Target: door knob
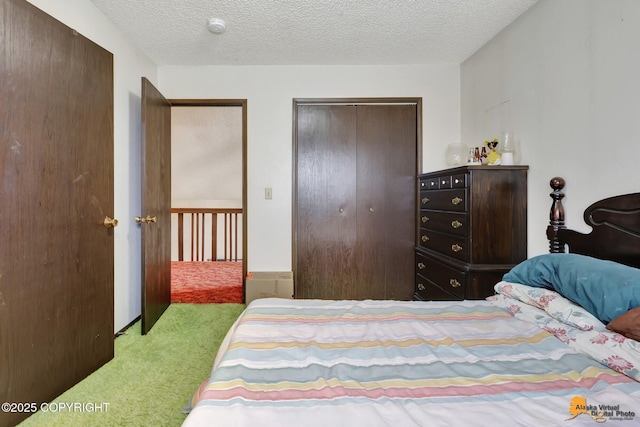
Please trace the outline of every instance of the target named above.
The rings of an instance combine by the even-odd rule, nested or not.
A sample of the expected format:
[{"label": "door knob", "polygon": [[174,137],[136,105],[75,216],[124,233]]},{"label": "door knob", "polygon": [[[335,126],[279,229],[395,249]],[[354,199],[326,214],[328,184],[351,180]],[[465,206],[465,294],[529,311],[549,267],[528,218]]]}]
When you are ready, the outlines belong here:
[{"label": "door knob", "polygon": [[103,225],[108,228],[113,228],[117,226],[118,224],[118,220],[114,218],[110,218],[109,216],[106,216],[103,222]]},{"label": "door knob", "polygon": [[141,217],[137,216],[135,219],[136,223],[155,223],[157,222],[157,218],[156,216],[150,217],[152,216],[148,215],[145,217]]}]

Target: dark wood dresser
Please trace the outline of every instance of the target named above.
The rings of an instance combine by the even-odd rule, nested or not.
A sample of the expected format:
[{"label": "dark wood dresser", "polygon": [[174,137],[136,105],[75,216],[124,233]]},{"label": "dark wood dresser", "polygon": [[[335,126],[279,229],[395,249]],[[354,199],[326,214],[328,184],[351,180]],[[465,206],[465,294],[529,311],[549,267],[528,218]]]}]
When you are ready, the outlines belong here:
[{"label": "dark wood dresser", "polygon": [[418,176],[419,196],[417,222],[417,244],[415,254],[416,285],[414,300],[447,300],[482,299],[495,293],[493,287],[509,269],[527,258],[527,178],[528,166],[463,166],[424,174]]}]

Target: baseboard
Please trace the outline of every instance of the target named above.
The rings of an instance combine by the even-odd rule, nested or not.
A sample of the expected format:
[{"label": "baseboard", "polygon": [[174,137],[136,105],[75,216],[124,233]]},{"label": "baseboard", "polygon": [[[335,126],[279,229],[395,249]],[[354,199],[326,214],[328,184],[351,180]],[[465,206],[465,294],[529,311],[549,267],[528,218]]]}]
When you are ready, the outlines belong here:
[{"label": "baseboard", "polygon": [[124,334],[126,331],[128,329],[134,324],[141,319],[141,316],[139,315],[128,324],[120,330],[117,332],[115,334],[114,338],[116,338]]}]

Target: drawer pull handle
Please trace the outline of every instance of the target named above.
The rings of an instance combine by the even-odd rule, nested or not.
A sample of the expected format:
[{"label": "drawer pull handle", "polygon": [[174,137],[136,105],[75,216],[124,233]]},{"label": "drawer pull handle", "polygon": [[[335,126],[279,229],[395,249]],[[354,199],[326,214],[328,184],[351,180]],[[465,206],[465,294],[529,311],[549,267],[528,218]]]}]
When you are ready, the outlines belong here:
[{"label": "drawer pull handle", "polygon": [[454,180],[455,185],[456,184],[457,184],[461,182],[461,180],[457,178]]},{"label": "drawer pull handle", "polygon": [[425,286],[421,283],[420,282],[417,286],[418,290],[422,291],[426,289]]},{"label": "drawer pull handle", "polygon": [[424,235],[421,238],[423,242],[426,242],[430,240],[428,236]]},{"label": "drawer pull handle", "polygon": [[464,200],[458,197],[456,197],[451,200],[451,201],[452,204],[457,205],[461,203]]},{"label": "drawer pull handle", "polygon": [[463,249],[462,246],[458,245],[459,244],[455,244],[451,246],[452,251],[456,252],[460,252]]},{"label": "drawer pull handle", "polygon": [[425,216],[422,217],[422,222],[425,223],[429,221],[430,219],[429,217]]},{"label": "drawer pull handle", "polygon": [[452,228],[456,229],[462,227],[463,224],[460,222],[456,220],[453,220],[451,224]]},{"label": "drawer pull handle", "polygon": [[424,263],[420,262],[419,262],[417,266],[418,266],[418,268],[422,270],[423,269],[427,266]]},{"label": "drawer pull handle", "polygon": [[446,180],[444,180],[440,183],[443,185],[447,184],[446,183]]},{"label": "drawer pull handle", "polygon": [[449,282],[452,287],[457,288],[461,286],[461,283],[459,282],[455,279],[450,279],[450,282]]},{"label": "drawer pull handle", "polygon": [[431,200],[426,197],[425,196],[422,200],[423,205],[424,204],[426,204]]}]

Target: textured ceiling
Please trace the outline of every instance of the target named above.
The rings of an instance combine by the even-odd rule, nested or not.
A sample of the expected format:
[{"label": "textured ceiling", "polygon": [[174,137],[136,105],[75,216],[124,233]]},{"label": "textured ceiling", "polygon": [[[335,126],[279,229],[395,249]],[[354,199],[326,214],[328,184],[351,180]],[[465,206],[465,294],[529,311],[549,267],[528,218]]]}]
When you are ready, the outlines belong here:
[{"label": "textured ceiling", "polygon": [[[115,23],[139,49],[158,65],[354,65],[460,63],[535,3],[536,0],[91,0],[95,5]],[[207,22],[212,16],[226,20],[226,33],[215,35],[207,31]]]}]

